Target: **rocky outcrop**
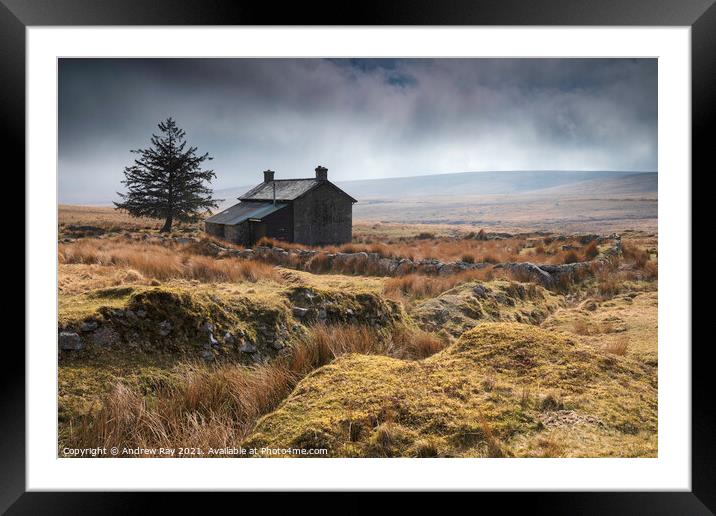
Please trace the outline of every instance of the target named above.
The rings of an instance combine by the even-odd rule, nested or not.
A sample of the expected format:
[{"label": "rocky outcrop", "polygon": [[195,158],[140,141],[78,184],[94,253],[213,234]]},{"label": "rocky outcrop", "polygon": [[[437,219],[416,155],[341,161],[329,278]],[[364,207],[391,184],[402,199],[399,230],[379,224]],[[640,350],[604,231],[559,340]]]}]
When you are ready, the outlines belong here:
[{"label": "rocky outcrop", "polygon": [[612,245],[594,260],[567,264],[542,264],[538,265],[527,262],[508,262],[496,264],[494,268],[508,270],[519,279],[536,282],[547,288],[553,288],[566,281],[573,281],[581,275],[588,273],[593,265],[602,263],[614,256],[622,255],[621,235],[614,234],[607,237],[600,237],[596,235],[585,235],[579,240],[586,242],[612,240]]},{"label": "rocky outcrop", "polygon": [[84,344],[79,334],[74,332],[60,331],[58,337],[58,346],[61,351],[79,351],[84,348]]},{"label": "rocky outcrop", "polygon": [[495,265],[495,269],[504,269],[509,271],[518,279],[526,281],[533,281],[547,288],[553,288],[557,286],[562,282],[566,280],[573,280],[577,278],[579,274],[588,271],[592,262],[580,262],[569,264],[561,264],[557,265],[547,264],[538,265],[528,262],[506,262]]},{"label": "rocky outcrop", "polygon": [[527,262],[507,262],[494,265],[496,269],[503,269],[507,270],[520,279],[527,281],[534,281],[548,288],[555,285],[555,279],[547,272],[537,265]]},{"label": "rocky outcrop", "polygon": [[345,293],[338,291],[329,291],[303,287],[295,287],[289,292],[288,297],[293,306],[292,311],[297,320],[302,323],[310,323],[321,322],[329,324],[346,323],[357,323],[375,327],[384,327],[397,322],[402,319],[403,315],[401,307],[398,303],[371,292]]}]

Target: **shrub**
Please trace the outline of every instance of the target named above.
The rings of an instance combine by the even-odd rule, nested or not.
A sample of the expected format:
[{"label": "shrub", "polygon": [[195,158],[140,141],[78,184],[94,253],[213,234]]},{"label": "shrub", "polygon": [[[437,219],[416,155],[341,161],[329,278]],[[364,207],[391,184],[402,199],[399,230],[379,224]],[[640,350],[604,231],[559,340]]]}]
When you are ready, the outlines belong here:
[{"label": "shrub", "polygon": [[273,239],[266,237],[261,237],[256,243],[257,246],[260,246],[272,248],[276,245]]},{"label": "shrub", "polygon": [[596,241],[592,241],[586,246],[584,250],[584,254],[585,260],[591,260],[598,256],[599,252],[598,247]]},{"label": "shrub", "polygon": [[626,354],[628,349],[629,342],[628,337],[624,336],[616,340],[608,342],[604,347],[606,352],[622,356]]},{"label": "shrub", "polygon": [[307,270],[311,272],[316,273],[328,272],[330,269],[330,263],[329,259],[325,253],[316,253],[309,259],[306,265]]},{"label": "shrub", "polygon": [[640,269],[644,269],[650,257],[648,252],[642,249],[628,245],[622,245],[622,253],[625,258],[634,262],[635,267]]},{"label": "shrub", "polygon": [[597,278],[597,289],[599,294],[604,297],[610,298],[622,291],[622,283],[615,273],[600,273]]},{"label": "shrub", "polygon": [[571,250],[564,255],[563,259],[563,263],[566,264],[576,263],[579,262],[579,258],[575,251]]},{"label": "shrub", "polygon": [[648,261],[644,266],[644,271],[648,279],[658,279],[658,266],[657,262],[653,261]]},{"label": "shrub", "polygon": [[576,319],[573,323],[573,330],[575,334],[582,335],[590,335],[590,327],[587,321],[581,319]]},{"label": "shrub", "polygon": [[433,334],[417,329],[402,327],[393,331],[391,337],[393,345],[393,355],[398,358],[407,359],[422,359],[432,355],[444,349],[449,343],[445,340],[440,338]]}]

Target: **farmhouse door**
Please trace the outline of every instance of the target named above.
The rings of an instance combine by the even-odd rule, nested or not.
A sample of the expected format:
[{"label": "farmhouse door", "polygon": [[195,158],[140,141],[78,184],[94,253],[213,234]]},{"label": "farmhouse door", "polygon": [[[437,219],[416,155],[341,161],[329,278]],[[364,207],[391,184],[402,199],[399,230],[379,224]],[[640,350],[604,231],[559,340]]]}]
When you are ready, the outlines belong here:
[{"label": "farmhouse door", "polygon": [[252,231],[252,239],[253,243],[258,242],[261,238],[266,236],[266,232],[267,230],[265,222],[256,221],[251,223]]}]

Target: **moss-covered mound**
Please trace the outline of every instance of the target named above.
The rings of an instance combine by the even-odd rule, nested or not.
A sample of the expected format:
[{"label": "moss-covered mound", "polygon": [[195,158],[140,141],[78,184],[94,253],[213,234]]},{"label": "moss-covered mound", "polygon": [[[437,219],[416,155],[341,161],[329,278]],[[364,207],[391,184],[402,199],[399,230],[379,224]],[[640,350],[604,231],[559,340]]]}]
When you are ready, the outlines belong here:
[{"label": "moss-covered mound", "polygon": [[207,359],[231,354],[254,361],[263,355],[273,354],[285,346],[292,337],[299,335],[288,304],[284,298],[223,293],[205,288],[155,287],[137,287],[110,288],[93,291],[68,300],[68,306],[60,307],[60,332],[77,332],[83,342],[83,353],[104,350],[138,350],[150,352],[167,352],[197,355]]},{"label": "moss-covered mound", "polygon": [[260,449],[327,448],[329,456],[367,457],[386,456],[654,456],[656,452],[657,400],[656,379],[652,369],[630,359],[601,352],[556,333],[519,323],[485,323],[464,334],[458,341],[439,354],[422,361],[404,361],[380,356],[348,355],[318,370],[302,381],[279,409],[261,419],[244,445]]},{"label": "moss-covered mound", "polygon": [[427,331],[440,333],[447,337],[458,337],[468,330],[483,322],[509,321],[539,324],[562,303],[561,298],[540,286],[509,281],[498,280],[489,282],[471,282],[460,285],[445,292],[434,298],[419,302],[410,314],[422,328]]},{"label": "moss-covered mound", "polygon": [[295,308],[294,313],[299,314],[299,318],[308,323],[318,321],[329,323],[360,324],[376,327],[386,326],[401,320],[404,316],[401,305],[380,295],[376,292],[343,290],[301,286],[291,288],[286,295]]},{"label": "moss-covered mound", "polygon": [[80,358],[103,352],[162,352],[200,357],[208,361],[224,358],[250,363],[261,362],[271,358],[284,348],[302,337],[306,326],[319,322],[327,324],[350,323],[375,327],[388,327],[403,320],[404,314],[400,305],[370,291],[308,287],[268,288],[247,291],[235,289],[230,286],[179,285],[112,287],[64,297],[60,305],[59,317],[60,349],[66,358]]}]

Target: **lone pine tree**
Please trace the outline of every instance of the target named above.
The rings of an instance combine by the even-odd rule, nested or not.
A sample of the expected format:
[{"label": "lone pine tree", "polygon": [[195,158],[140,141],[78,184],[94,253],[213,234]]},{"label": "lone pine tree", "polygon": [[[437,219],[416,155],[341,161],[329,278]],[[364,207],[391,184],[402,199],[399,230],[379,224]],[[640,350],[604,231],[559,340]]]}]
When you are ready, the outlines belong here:
[{"label": "lone pine tree", "polygon": [[215,176],[213,170],[202,170],[202,162],[213,159],[208,154],[198,155],[196,147],[187,146],[185,139],[185,132],[177,126],[171,117],[158,124],[160,135],[152,135],[150,148],[130,151],[139,155],[132,165],[124,168],[125,180],[121,181],[126,187],[127,193],[117,193],[122,198],[122,202],[114,202],[116,209],[125,210],[132,216],[160,218],[166,221],[160,232],[170,232],[174,221],[185,222],[196,222],[200,217],[201,213],[218,207],[218,200],[212,198],[212,191],[208,185]]}]

